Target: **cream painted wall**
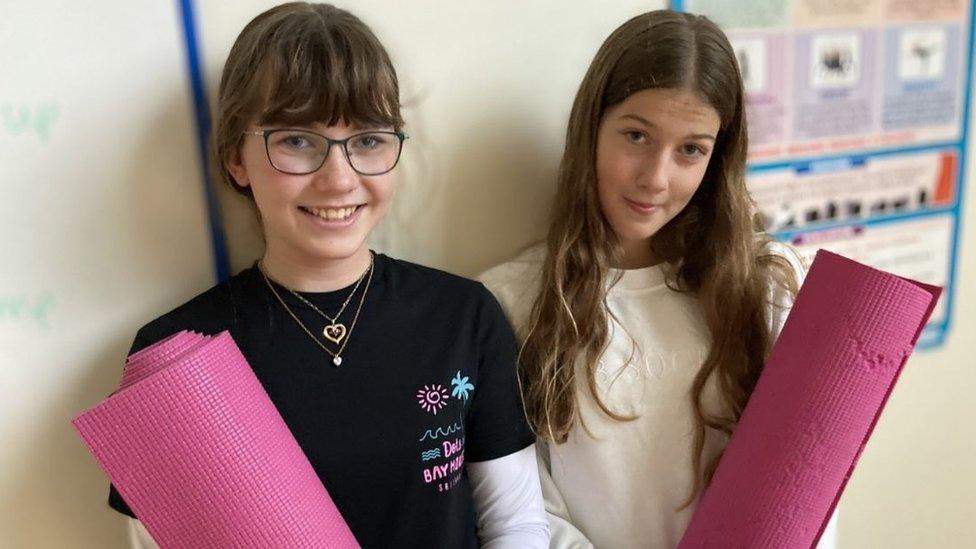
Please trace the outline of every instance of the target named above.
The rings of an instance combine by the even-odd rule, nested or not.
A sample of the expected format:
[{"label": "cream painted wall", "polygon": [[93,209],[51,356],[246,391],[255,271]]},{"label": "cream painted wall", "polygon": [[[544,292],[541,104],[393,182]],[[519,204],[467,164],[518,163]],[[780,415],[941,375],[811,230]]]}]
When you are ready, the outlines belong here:
[{"label": "cream painted wall", "polygon": [[[392,54],[400,75],[410,138],[404,155],[395,210],[373,238],[376,247],[400,257],[471,276],[542,237],[571,101],[587,65],[606,34],[633,14],[665,5],[662,0],[492,2],[415,0],[408,2],[363,0],[338,2],[370,23]],[[840,548],[972,547],[976,534],[976,435],[968,391],[976,382],[976,362],[971,351],[976,330],[976,222],[976,190],[967,199],[954,327],[946,348],[913,356],[842,500],[839,533]],[[8,405],[0,419],[4,442],[0,463],[16,465],[0,473],[0,547],[125,547],[122,518],[104,505],[106,482],[100,470],[65,423],[70,414],[98,401],[113,389],[129,338],[140,324],[211,284],[199,275],[159,289],[159,295],[112,312],[111,323],[91,335],[85,360],[31,376],[30,362],[15,363],[32,392],[23,395],[7,376],[2,398],[34,403],[20,411]],[[209,89],[213,93],[223,59],[242,26],[271,2],[201,0],[198,12]],[[165,68],[175,83],[165,90],[171,108],[145,107],[157,116],[136,121],[171,120],[153,130],[165,134],[154,143],[191,165],[196,159],[180,68]],[[249,264],[261,251],[252,214],[236,197],[224,191],[222,199],[235,271]],[[177,43],[175,9],[156,14]],[[113,78],[139,80],[152,76],[154,67],[132,64],[140,69]],[[93,55],[111,58],[129,54],[102,42]],[[163,238],[169,229],[162,221],[146,229],[148,239]],[[95,88],[87,97],[93,104],[110,100],[105,88]],[[133,179],[133,167],[119,164],[111,177]],[[109,19],[119,12],[111,7],[92,6]],[[11,182],[0,178],[0,192],[10,197]],[[111,118],[115,103],[106,104],[101,116]],[[137,102],[144,96],[134,92],[120,101]],[[84,293],[90,290],[80,282],[72,291]],[[969,163],[968,180],[973,181],[975,162]],[[191,171],[167,177],[193,177]]]}]

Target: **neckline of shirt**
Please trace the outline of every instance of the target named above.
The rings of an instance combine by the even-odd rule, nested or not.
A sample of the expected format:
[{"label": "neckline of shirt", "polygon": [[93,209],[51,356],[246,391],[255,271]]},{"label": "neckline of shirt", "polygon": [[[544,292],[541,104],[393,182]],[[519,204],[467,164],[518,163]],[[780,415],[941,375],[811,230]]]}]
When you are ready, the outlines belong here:
[{"label": "neckline of shirt", "polygon": [[[657,289],[665,286],[666,275],[665,262],[654,266],[634,269],[610,269],[609,274],[609,281],[612,285],[609,292],[626,292],[643,291]],[[617,280],[614,285],[613,280]]]},{"label": "neckline of shirt", "polygon": [[[355,286],[355,282],[345,287],[337,290],[326,292],[296,292],[301,296],[316,306],[322,309],[337,308],[345,301]],[[383,274],[388,258],[383,254],[374,252],[373,273],[369,288],[370,292],[375,291],[376,287],[381,283]],[[269,280],[288,305],[309,308],[307,304],[298,299],[285,287],[273,280]],[[252,275],[259,283],[264,292],[269,291],[256,264],[251,267]],[[364,291],[363,287],[368,280],[364,278],[349,306],[354,308]],[[333,315],[336,311],[325,310]]]}]

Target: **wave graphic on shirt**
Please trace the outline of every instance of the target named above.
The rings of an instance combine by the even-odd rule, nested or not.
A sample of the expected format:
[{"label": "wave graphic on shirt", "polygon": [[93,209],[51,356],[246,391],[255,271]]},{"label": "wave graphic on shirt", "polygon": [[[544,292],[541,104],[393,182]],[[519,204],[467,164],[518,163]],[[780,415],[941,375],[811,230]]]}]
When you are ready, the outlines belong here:
[{"label": "wave graphic on shirt", "polygon": [[422,442],[428,439],[435,440],[439,438],[445,437],[461,430],[462,426],[457,422],[445,428],[441,427],[437,428],[436,431],[429,429],[423,434],[419,441]]}]

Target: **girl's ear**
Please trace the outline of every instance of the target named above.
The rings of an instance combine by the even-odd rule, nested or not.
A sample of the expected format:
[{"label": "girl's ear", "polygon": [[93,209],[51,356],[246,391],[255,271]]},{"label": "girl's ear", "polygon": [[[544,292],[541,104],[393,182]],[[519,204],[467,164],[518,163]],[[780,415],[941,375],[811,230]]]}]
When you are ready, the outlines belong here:
[{"label": "girl's ear", "polygon": [[250,183],[246,169],[243,164],[241,155],[239,150],[232,151],[225,163],[225,167],[232,177],[237,185],[241,187],[249,187]]}]

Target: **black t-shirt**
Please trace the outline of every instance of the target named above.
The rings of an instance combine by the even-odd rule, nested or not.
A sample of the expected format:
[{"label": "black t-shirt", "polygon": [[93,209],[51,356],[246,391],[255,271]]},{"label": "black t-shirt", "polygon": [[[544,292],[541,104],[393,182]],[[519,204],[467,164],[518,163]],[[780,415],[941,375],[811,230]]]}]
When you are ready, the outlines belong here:
[{"label": "black t-shirt", "polygon": [[[362,547],[478,547],[472,494],[464,463],[491,460],[523,449],[534,441],[518,397],[515,339],[498,303],[480,283],[376,253],[373,277],[359,318],[342,355],[342,366],[334,367],[331,356],[313,342],[270,292],[258,268],[252,267],[144,326],[136,335],[130,354],[183,329],[209,334],[229,330]],[[312,333],[320,333],[327,321],[284,288],[276,285],[279,294]],[[334,316],[353,286],[333,292],[300,294],[326,313]],[[113,485],[108,504],[122,513],[134,516]],[[359,301],[361,287],[340,319],[348,328]]]}]

